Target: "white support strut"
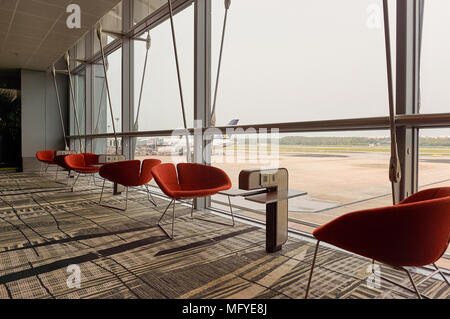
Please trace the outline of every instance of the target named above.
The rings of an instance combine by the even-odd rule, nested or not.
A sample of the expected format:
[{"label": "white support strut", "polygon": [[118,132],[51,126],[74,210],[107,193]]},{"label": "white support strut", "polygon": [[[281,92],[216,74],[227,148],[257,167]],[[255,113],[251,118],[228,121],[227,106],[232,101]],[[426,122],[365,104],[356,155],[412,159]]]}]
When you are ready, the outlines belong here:
[{"label": "white support strut", "polygon": [[215,126],[216,124],[216,106],[219,81],[222,62],[224,44],[226,31],[228,12],[231,4],[231,0],[225,0],[224,4],[225,6],[225,13],[224,17],[222,33],[220,51],[219,56],[218,67],[216,77],[215,89],[212,109],[211,114],[210,122],[210,126]]},{"label": "white support strut", "polygon": [[395,106],[394,104],[393,89],[392,62],[391,53],[390,34],[389,21],[388,0],[383,0],[384,26],[385,39],[386,59],[388,89],[389,109],[390,125],[391,147],[391,154],[389,168],[389,178],[391,182],[392,189],[393,203],[396,204],[396,193],[395,184],[401,182],[401,166],[399,158],[398,151],[396,131]]},{"label": "white support strut", "polygon": [[67,141],[64,123],[61,106],[59,92],[56,79],[56,71],[54,65],[52,65],[52,73],[54,84],[55,90],[58,106],[59,113],[60,117],[61,126],[63,134],[64,142],[66,151],[69,150],[69,145],[68,147]]},{"label": "white support strut", "polygon": [[65,53],[65,58],[67,67],[70,89],[73,105],[74,110],[74,114],[76,122],[77,130],[79,138],[80,148],[80,152],[82,153],[84,152],[83,147],[79,122],[78,115],[78,106],[75,97],[73,85],[70,68],[70,58],[68,52]]},{"label": "white support strut", "polygon": [[[174,51],[176,66],[178,81],[179,90],[181,106],[184,126],[184,129],[187,130],[187,123],[186,118],[184,101],[182,85],[181,80],[181,73],[179,63],[175,32],[173,14],[173,10],[171,0],[168,0],[168,4],[170,20],[172,36],[173,47]],[[186,151],[187,162],[191,162],[190,153],[191,155],[189,139],[189,135],[186,131],[186,139],[187,153]]]},{"label": "white support strut", "polygon": [[104,53],[103,43],[102,38],[102,27],[100,23],[99,22],[97,29],[97,36],[99,40],[100,47],[104,74],[106,87],[109,104],[109,107],[112,124],[114,138],[115,140],[115,155],[119,155],[118,149],[119,145],[118,144],[118,140],[115,125],[113,112],[112,107],[112,103],[110,93],[109,83],[108,80],[107,71]]}]

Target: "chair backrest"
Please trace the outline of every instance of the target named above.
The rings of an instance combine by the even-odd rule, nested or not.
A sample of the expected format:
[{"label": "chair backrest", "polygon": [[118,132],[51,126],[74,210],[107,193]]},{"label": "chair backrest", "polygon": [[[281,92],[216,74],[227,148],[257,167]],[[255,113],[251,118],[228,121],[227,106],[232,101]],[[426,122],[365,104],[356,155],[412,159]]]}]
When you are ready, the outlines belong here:
[{"label": "chair backrest", "polygon": [[99,171],[99,175],[104,178],[116,183],[120,184],[124,186],[139,186],[139,175],[141,163],[139,160],[130,160],[126,161],[122,161],[109,163],[102,165]]},{"label": "chair backrest", "polygon": [[67,166],[71,169],[83,168],[86,167],[85,163],[85,159],[83,155],[84,154],[72,154],[64,157],[64,161]]},{"label": "chair backrest", "polygon": [[151,170],[153,177],[160,188],[167,196],[172,197],[173,195],[173,191],[179,188],[178,178],[176,168],[174,164],[170,163],[164,163],[166,164],[161,164],[154,166]]},{"label": "chair backrest", "polygon": [[417,202],[422,201],[435,199],[450,196],[450,187],[441,187],[437,188],[432,188],[420,191],[410,196],[399,203],[396,205],[399,205]]},{"label": "chair backrest", "polygon": [[47,161],[52,161],[54,157],[54,151],[50,150],[43,150],[45,151],[40,151],[36,152],[36,158],[40,161],[49,162]]},{"label": "chair backrest", "polygon": [[364,256],[397,266],[422,266],[434,263],[444,254],[448,246],[450,238],[450,187],[445,187],[426,190],[416,193],[395,206],[384,207],[354,212],[339,217],[327,224],[316,229],[313,233],[316,238]]},{"label": "chair backrest", "polygon": [[140,185],[144,185],[151,181],[153,177],[152,172],[152,168],[160,164],[161,164],[161,160],[155,159],[146,159],[144,160],[143,160],[140,174],[139,179],[139,183]]},{"label": "chair backrest", "polygon": [[231,187],[231,182],[227,174],[222,170],[216,167],[211,166],[202,164],[190,163],[179,163],[177,166],[178,176],[179,182],[182,187],[187,187],[196,189],[213,188],[225,186]]},{"label": "chair backrest", "polygon": [[99,159],[99,155],[92,153],[82,153],[83,157],[84,157],[85,165],[86,166],[99,164],[98,157]]}]

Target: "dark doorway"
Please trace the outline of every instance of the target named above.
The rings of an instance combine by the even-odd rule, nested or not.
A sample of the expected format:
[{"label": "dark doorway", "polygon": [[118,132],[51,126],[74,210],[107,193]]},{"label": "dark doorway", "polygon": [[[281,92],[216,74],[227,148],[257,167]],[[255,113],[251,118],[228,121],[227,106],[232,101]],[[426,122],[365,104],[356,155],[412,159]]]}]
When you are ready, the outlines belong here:
[{"label": "dark doorway", "polygon": [[20,71],[16,70],[0,70],[0,170],[13,170],[22,171],[21,143],[21,102],[20,79]]}]

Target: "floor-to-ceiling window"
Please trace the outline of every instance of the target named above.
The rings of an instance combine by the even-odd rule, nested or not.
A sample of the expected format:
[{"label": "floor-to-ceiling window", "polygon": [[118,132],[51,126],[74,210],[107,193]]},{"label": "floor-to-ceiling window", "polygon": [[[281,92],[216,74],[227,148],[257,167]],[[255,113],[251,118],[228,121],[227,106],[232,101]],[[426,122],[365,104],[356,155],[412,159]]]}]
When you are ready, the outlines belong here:
[{"label": "floor-to-ceiling window", "polygon": [[[70,94],[70,101],[69,105],[70,109],[70,135],[84,135],[86,132],[86,91],[85,72],[83,71],[72,76],[72,88],[68,88],[74,92]],[[85,151],[85,139],[81,138],[74,145],[79,152],[80,150]],[[80,140],[82,144],[79,143]]]},{"label": "floor-to-ceiling window", "polygon": [[[180,97],[170,21],[166,20],[149,31],[151,42],[144,75],[145,61],[147,42],[138,40],[134,41],[134,124],[132,129],[136,132],[180,129],[184,127],[183,115]],[[194,62],[194,8],[191,6],[174,16],[175,33],[176,37],[186,120],[187,127],[193,127],[193,108],[194,98],[193,94]],[[169,136],[141,137],[135,139],[135,159],[142,159],[151,157],[160,159],[165,162],[174,162],[185,161],[187,149],[185,136]],[[139,37],[143,40],[147,39],[147,32]]]},{"label": "floor-to-ceiling window", "polygon": [[[232,1],[228,16],[228,20],[216,107],[216,125],[228,125],[231,120],[238,120],[238,125],[296,122],[387,116],[389,112],[382,7],[381,1],[355,0],[342,2],[330,0],[310,1],[285,1],[281,4],[266,0]],[[372,131],[297,132],[272,134],[270,143],[266,146],[260,140],[215,136],[211,162],[227,171],[232,179],[233,187],[238,188],[238,175],[242,169],[252,167],[258,168],[283,167],[289,169],[289,188],[307,191],[309,195],[289,201],[290,226],[296,229],[310,231],[315,227],[349,211],[389,204],[391,200],[388,167],[390,152],[390,139],[388,130]],[[213,91],[215,83],[224,12],[223,1],[212,1],[212,43]],[[264,206],[251,203],[242,198],[233,198],[237,213],[265,221]],[[212,206],[226,210],[228,202],[226,197],[218,195],[213,197]],[[395,4],[391,3],[391,26],[395,35]],[[270,160],[260,156],[271,147]],[[277,152],[272,151],[276,141]]]},{"label": "floor-to-ceiling window", "polygon": [[[382,129],[371,124],[375,118],[389,115],[382,0],[350,0],[342,2],[333,0],[301,1],[233,0],[230,6],[216,106],[215,126],[254,125],[257,129],[246,134],[213,134],[211,164],[225,169],[232,179],[233,187],[238,188],[238,175],[241,169],[255,167],[285,167],[289,169],[291,188],[307,191],[309,195],[290,201],[291,228],[309,232],[315,227],[349,211],[391,204],[388,170],[390,145],[388,121],[384,120]],[[111,118],[103,68],[99,59],[99,42],[93,30],[93,52],[95,62],[86,67],[92,69],[91,134],[111,134],[113,122],[117,132],[122,133],[122,121],[128,114],[122,115],[122,93],[127,91],[122,84],[122,68],[121,37],[124,9],[132,7],[132,30],[124,36],[133,39],[132,71],[134,89],[130,109],[130,131],[140,136],[131,136],[132,158],[159,158],[166,162],[185,162],[188,149],[185,138],[171,131],[184,127],[174,55],[171,30],[166,1],[148,0],[135,0],[119,4],[102,21],[113,114]],[[447,113],[445,81],[447,71],[446,0],[425,1],[421,59],[421,113]],[[186,1],[175,11],[174,22],[179,58],[187,127],[194,127],[194,79],[202,75],[194,73],[195,7]],[[420,129],[419,188],[445,183],[446,177],[438,172],[445,170],[447,146],[445,129]],[[223,0],[212,0],[211,49],[211,86],[208,93],[213,101],[223,19],[225,11]],[[264,221],[263,208],[237,197],[233,202],[238,213]],[[93,150],[98,153],[115,152],[114,138],[92,136]],[[396,37],[396,1],[389,1],[392,52],[395,79]],[[356,128],[349,122],[339,129],[329,129],[327,122],[339,120],[358,119],[364,128]],[[258,129],[278,122],[284,129],[268,137]],[[227,211],[227,198],[214,195],[211,207]],[[141,84],[143,78],[147,31],[150,35],[151,42],[141,95]],[[302,123],[313,122],[310,130]],[[327,121],[320,127],[317,121]]]}]

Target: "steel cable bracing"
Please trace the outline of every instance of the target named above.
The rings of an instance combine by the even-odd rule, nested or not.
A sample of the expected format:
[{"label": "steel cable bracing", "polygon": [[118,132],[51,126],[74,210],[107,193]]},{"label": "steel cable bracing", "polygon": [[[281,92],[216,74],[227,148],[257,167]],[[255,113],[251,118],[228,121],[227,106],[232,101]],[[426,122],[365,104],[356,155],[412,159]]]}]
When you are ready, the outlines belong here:
[{"label": "steel cable bracing", "polygon": [[105,80],[106,87],[109,104],[109,107],[112,124],[113,131],[115,142],[115,152],[117,156],[119,154],[118,149],[118,140],[115,125],[113,112],[112,107],[112,103],[111,99],[109,83],[107,73],[107,69],[106,67],[104,51],[102,37],[102,27],[100,23],[99,22],[97,29],[97,36],[99,40],[103,67]]},{"label": "steel cable bracing", "polygon": [[[134,132],[138,132],[138,124],[141,106],[143,89],[144,85],[145,78],[147,65],[149,51],[151,46],[151,39],[150,34],[151,33],[147,32],[146,45],[146,51],[143,69],[142,77],[139,96],[137,113],[134,125]],[[137,139],[135,136],[134,139],[134,147],[135,149],[137,145],[136,141]]]},{"label": "steel cable bracing", "polygon": [[212,109],[211,114],[210,122],[210,126],[215,126],[216,124],[216,107],[217,97],[219,82],[221,67],[223,54],[223,50],[225,38],[227,22],[228,14],[229,9],[231,4],[231,0],[225,0],[224,5],[225,3],[225,13],[224,17],[222,33],[220,49],[219,57],[218,66],[216,77],[215,89]]},{"label": "steel cable bracing", "polygon": [[[173,14],[173,10],[171,0],[168,0],[169,13],[170,19],[172,37],[174,53],[175,57],[176,66],[178,81],[179,90],[181,106],[184,126],[185,131],[188,129],[187,124],[185,111],[185,107],[183,93],[181,78],[181,73],[179,64],[178,53],[174,24]],[[191,162],[190,159],[190,153],[191,153],[190,149],[189,136],[186,131],[186,139],[187,153],[186,151],[187,162]]]},{"label": "steel cable bracing", "polygon": [[391,154],[389,168],[389,178],[391,182],[392,190],[393,204],[396,205],[396,193],[395,184],[401,182],[401,166],[398,154],[397,138],[396,133],[395,110],[393,91],[392,61],[391,53],[390,32],[389,21],[388,0],[383,0],[384,29],[385,40],[386,60],[388,88],[389,111],[391,144]]},{"label": "steel cable bracing", "polygon": [[69,150],[69,147],[67,143],[66,133],[64,123],[61,106],[59,92],[56,79],[56,71],[54,65],[52,67],[52,73],[55,90],[58,107],[60,118],[61,126],[63,134],[65,146],[65,150]]},{"label": "steel cable bracing", "polygon": [[83,153],[83,148],[81,135],[79,121],[78,114],[77,109],[78,111],[78,106],[75,97],[73,85],[70,68],[70,58],[68,52],[65,53],[65,57],[67,68],[69,81],[70,89],[74,111],[74,114],[76,122],[77,130],[79,137],[80,148],[80,152]]}]

